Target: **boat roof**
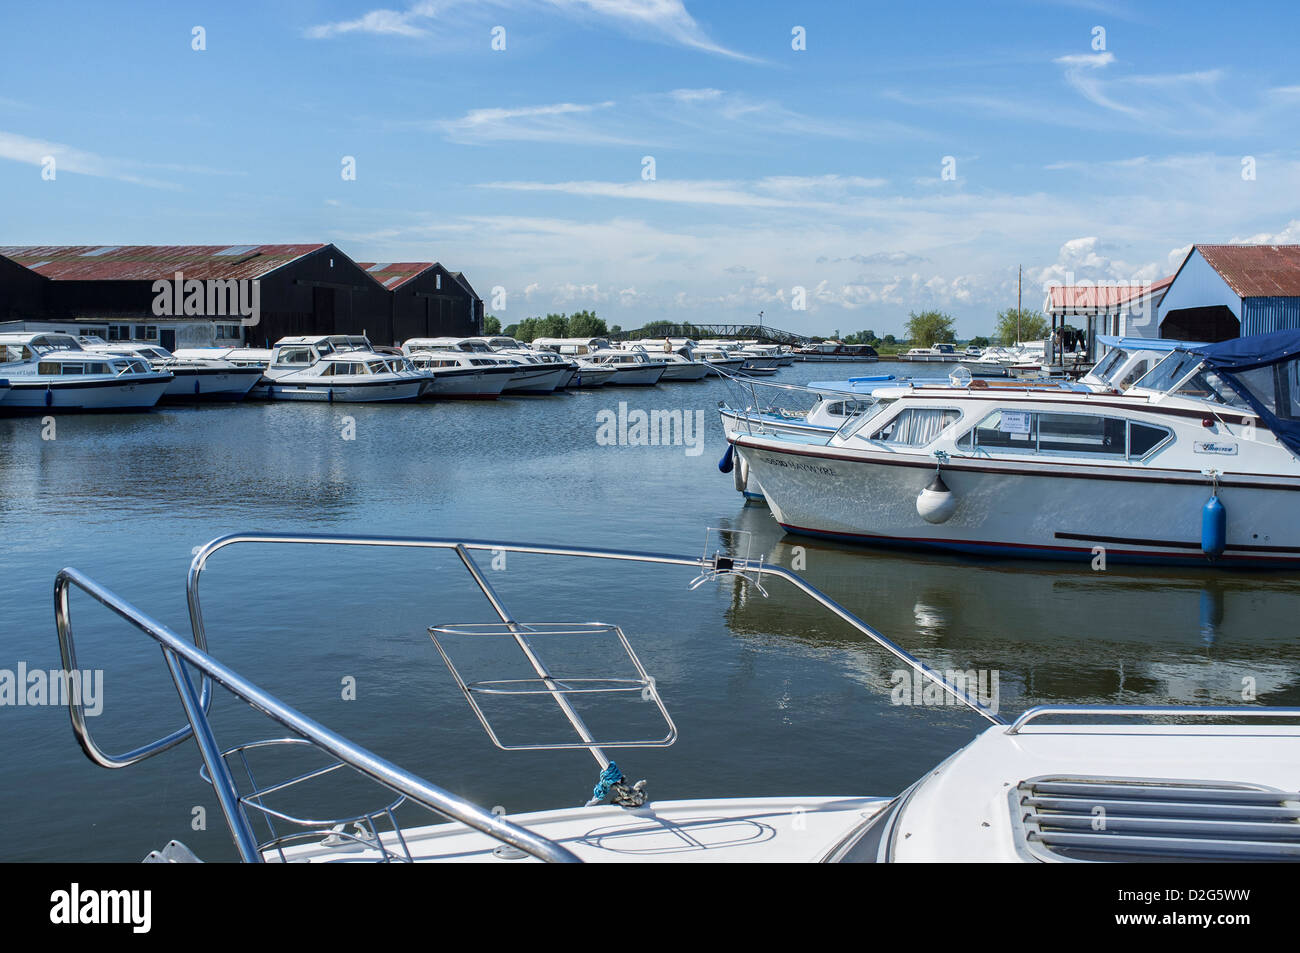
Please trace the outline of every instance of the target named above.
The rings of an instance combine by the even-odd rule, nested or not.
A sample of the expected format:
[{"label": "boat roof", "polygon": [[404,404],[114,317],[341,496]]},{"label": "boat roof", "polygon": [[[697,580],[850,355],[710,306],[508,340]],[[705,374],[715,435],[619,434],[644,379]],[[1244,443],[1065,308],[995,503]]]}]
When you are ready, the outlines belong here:
[{"label": "boat roof", "polygon": [[1142,350],[1160,352],[1169,352],[1176,350],[1202,347],[1206,345],[1195,342],[1188,342],[1170,339],[1152,339],[1106,335],[1098,335],[1096,340],[1107,348],[1119,348],[1127,351]]}]

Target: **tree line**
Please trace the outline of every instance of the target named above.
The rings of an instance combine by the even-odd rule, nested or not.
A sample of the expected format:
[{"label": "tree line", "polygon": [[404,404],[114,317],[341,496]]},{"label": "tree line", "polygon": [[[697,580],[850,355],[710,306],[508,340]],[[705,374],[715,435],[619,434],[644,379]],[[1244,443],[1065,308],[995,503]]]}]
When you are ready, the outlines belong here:
[{"label": "tree line", "polygon": [[[529,317],[504,327],[496,316],[488,315],[484,317],[483,334],[502,335],[528,342],[540,337],[598,337],[622,331],[618,324],[610,327],[591,310],[582,310],[569,315],[550,313],[544,316]],[[879,338],[873,330],[864,330],[841,336],[839,329],[833,332],[832,337],[845,343],[892,347],[903,343],[918,347],[931,347],[937,343],[951,343],[956,340],[954,319],[944,312],[928,310],[909,314],[904,337],[901,341],[891,333]],[[1037,310],[1012,308],[998,313],[992,339],[982,336],[973,338],[970,344],[985,348],[995,341],[1004,345],[1045,339],[1049,330],[1049,321]],[[693,329],[688,322],[654,321],[644,325],[641,337],[663,336],[661,332]]]}]

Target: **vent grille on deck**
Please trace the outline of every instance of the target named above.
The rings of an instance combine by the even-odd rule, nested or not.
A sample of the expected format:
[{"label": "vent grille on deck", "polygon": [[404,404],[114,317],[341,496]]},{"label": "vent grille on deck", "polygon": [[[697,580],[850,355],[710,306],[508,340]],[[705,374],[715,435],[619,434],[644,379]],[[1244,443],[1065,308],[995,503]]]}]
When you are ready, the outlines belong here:
[{"label": "vent grille on deck", "polygon": [[1040,860],[1111,861],[1250,861],[1300,860],[1300,795],[1251,785],[1215,782],[1083,777],[1042,777],[1021,782],[1011,793],[1011,807],[1018,850]]}]

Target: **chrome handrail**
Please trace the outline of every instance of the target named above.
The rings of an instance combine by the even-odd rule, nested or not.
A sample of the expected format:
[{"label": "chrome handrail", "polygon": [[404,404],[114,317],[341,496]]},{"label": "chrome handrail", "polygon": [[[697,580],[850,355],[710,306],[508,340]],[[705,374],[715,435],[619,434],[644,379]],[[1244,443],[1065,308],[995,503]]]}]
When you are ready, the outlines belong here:
[{"label": "chrome handrail", "polygon": [[1047,706],[1034,707],[1024,712],[1006,730],[1006,734],[1018,734],[1024,726],[1041,717],[1052,715],[1071,715],[1125,717],[1194,717],[1198,718],[1217,717],[1225,718],[1254,717],[1300,718],[1300,707],[1260,707],[1202,706],[1198,707],[1160,706]]},{"label": "chrome handrail", "polygon": [[[685,567],[708,570],[714,568],[707,557],[692,557],[588,547],[567,547],[480,540],[387,536],[290,534],[268,533],[264,534],[233,534],[218,538],[201,547],[192,561],[187,582],[187,595],[195,638],[205,637],[199,593],[199,580],[209,558],[222,548],[241,543],[325,545],[456,550],[605,559]],[[925,664],[793,572],[758,559],[738,558],[729,561],[727,571],[739,574],[752,573],[758,578],[767,575],[785,580],[962,703],[995,725],[1006,725],[1005,720]],[[484,590],[486,597],[496,606],[495,595]]]},{"label": "chrome handrail", "polygon": [[[68,588],[76,586],[159,643],[186,712],[192,733],[242,859],[248,862],[264,861],[235,785],[185,664],[192,666],[252,707],[385,787],[438,814],[478,830],[542,860],[571,863],[580,860],[569,849],[436,786],[365,749],[302,714],[287,705],[76,570],[67,567],[59,572],[55,585],[56,621],[65,665],[75,666],[75,649],[68,606]],[[70,701],[74,732],[88,756],[107,767],[121,768],[166,749],[183,737],[124,763],[102,762],[91,753],[98,750],[85,725],[84,714]],[[202,639],[200,628],[194,637]]]}]

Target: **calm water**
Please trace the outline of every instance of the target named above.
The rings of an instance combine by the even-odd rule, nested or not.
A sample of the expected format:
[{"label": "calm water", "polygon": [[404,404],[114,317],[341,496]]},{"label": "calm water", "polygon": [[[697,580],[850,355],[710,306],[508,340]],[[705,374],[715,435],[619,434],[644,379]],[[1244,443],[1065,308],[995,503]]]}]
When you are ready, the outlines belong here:
[{"label": "calm water", "polygon": [[[788,567],[794,546],[805,547],[807,579],[935,667],[998,670],[1003,715],[1040,703],[1240,703],[1245,678],[1265,704],[1300,705],[1295,619],[1300,616],[1300,586],[1289,576],[1132,569],[1095,573],[1081,567],[874,552],[785,537],[763,506],[745,505],[715,465],[725,446],[715,411],[725,385],[712,381],[473,404],[349,407],[302,403],[171,409],[142,415],[59,417],[55,441],[42,440],[39,419],[0,420],[0,669],[59,667],[50,591],[58,568],[76,566],[183,634],[189,629],[184,582],[193,547],[226,532],[262,530],[461,536],[699,554],[708,525],[752,531],[755,549]],[[764,794],[888,794],[901,789],[981,729],[981,719],[960,709],[892,706],[890,657],[806,600],[773,586],[767,599],[729,579],[688,593],[691,571],[512,556],[491,579],[522,621],[607,621],[621,625],[659,685],[681,735],[673,748],[616,752],[620,764],[659,798]],[[215,557],[203,582],[211,651],[301,710],[454,791],[513,812],[581,803],[596,779],[595,763],[585,753],[509,753],[493,748],[458,693],[426,633],[428,625],[493,619],[453,556],[260,546],[230,549]],[[80,753],[61,707],[0,707],[0,860],[136,860],[175,836],[210,860],[234,856],[192,743],[123,772],[96,769]],[[184,716],[154,645],[83,597],[72,604],[81,667],[104,669],[104,713],[90,723],[104,747],[121,752],[178,726]],[[705,450],[598,445],[597,413],[628,408],[705,411]],[[268,723],[219,695],[213,723],[224,746],[278,734]],[[496,712],[512,741],[569,740],[548,711]],[[592,726],[606,734],[655,733],[645,705],[592,708]],[[784,369],[777,379],[793,382],[889,370],[808,364]],[[511,677],[513,660],[470,649],[471,677]],[[207,830],[192,830],[196,807],[207,810]],[[344,701],[341,684],[355,678],[356,700]],[[345,415],[355,419],[355,440],[344,440]]]}]

